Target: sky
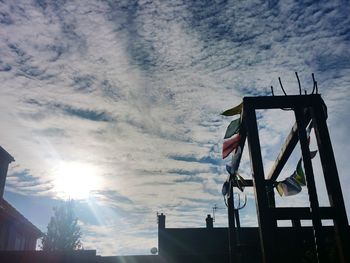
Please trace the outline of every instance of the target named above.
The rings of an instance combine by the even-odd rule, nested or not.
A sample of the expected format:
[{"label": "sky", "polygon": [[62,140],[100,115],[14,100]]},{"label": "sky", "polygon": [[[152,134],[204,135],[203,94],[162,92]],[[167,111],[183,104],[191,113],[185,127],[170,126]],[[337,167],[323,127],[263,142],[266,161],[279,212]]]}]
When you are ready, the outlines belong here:
[{"label": "sky", "polygon": [[[348,215],[350,210],[350,176],[348,133],[350,126],[350,16],[349,1],[179,1],[128,1],[0,0],[0,145],[17,160],[10,164],[5,191],[5,198],[34,224],[45,232],[54,206],[69,198],[76,199],[76,211],[83,234],[82,239],[85,249],[96,249],[99,255],[150,254],[150,249],[157,246],[157,213],[163,212],[167,215],[166,227],[204,227],[206,214],[212,213],[212,207],[217,204],[215,226],[227,226],[227,212],[221,193],[221,187],[227,176],[225,165],[229,159],[221,160],[222,143],[226,128],[233,118],[221,116],[221,112],[238,104],[244,96],[268,96],[272,85],[277,96],[283,94],[278,85],[279,76],[288,95],[298,94],[298,86],[294,71],[298,71],[303,89],[310,93],[312,89],[311,73],[315,74],[320,92],[328,108],[329,117],[327,121],[332,141]],[[279,110],[258,111],[259,130],[265,173],[269,171],[284,141],[294,122],[293,113]],[[241,223],[245,226],[257,225],[253,191],[244,190],[249,204],[241,212]],[[318,156],[313,161],[320,205],[328,205]],[[276,198],[279,206],[307,206],[307,193],[305,189],[294,197]],[[280,177],[282,179],[290,175],[300,157],[300,149],[298,145]],[[246,178],[251,178],[250,158],[245,148],[239,173]],[[314,135],[311,135],[311,148],[316,150]]]}]

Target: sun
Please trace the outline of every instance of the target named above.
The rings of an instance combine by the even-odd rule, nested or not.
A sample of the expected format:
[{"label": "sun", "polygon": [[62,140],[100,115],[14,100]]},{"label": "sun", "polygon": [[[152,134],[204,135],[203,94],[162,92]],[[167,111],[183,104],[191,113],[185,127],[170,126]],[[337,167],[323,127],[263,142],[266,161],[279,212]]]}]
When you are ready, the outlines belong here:
[{"label": "sun", "polygon": [[97,175],[97,168],[90,164],[86,164],[78,162],[61,162],[55,170],[54,189],[58,197],[65,199],[72,199],[76,200],[87,199],[90,195],[92,191],[99,189],[100,184],[99,179]]}]

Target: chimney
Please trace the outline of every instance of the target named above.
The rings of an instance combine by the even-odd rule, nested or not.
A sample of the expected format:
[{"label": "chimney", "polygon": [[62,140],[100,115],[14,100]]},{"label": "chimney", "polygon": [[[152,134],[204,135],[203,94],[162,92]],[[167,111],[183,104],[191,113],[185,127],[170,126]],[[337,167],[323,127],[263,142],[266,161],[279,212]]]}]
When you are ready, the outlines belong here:
[{"label": "chimney", "polygon": [[0,146],[0,199],[4,198],[3,197],[6,179],[9,162],[10,163],[14,161],[14,158],[5,150]]},{"label": "chimney", "polygon": [[166,216],[162,213],[158,215],[158,230],[162,230],[165,229],[165,222]]},{"label": "chimney", "polygon": [[209,229],[213,229],[213,219],[210,214],[208,214],[206,220],[206,228]]}]

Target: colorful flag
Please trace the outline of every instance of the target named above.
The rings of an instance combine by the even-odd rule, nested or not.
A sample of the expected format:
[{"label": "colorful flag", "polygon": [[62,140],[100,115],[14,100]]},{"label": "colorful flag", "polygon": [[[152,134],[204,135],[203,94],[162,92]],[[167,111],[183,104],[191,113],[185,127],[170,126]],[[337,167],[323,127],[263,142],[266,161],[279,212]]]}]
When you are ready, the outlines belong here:
[{"label": "colorful flag", "polygon": [[[305,186],[306,184],[305,178],[305,174],[302,165],[302,158],[300,158],[299,162],[298,162],[296,170],[293,174],[292,176],[301,186]],[[317,150],[313,151],[311,151],[310,154],[311,159],[312,159],[316,156],[317,152]]]},{"label": "colorful flag", "polygon": [[240,118],[237,119],[232,121],[227,128],[224,138],[225,139],[229,138],[238,132],[240,128]]},{"label": "colorful flag", "polygon": [[228,116],[233,116],[241,113],[242,111],[243,106],[243,102],[240,103],[240,104],[232,108],[227,110],[222,113],[221,114],[221,115]]},{"label": "colorful flag", "polygon": [[308,126],[306,130],[307,136],[307,138],[309,138],[311,133],[311,131],[313,127],[313,123],[311,122],[309,126]]},{"label": "colorful flag", "polygon": [[226,171],[230,174],[228,175],[232,175],[232,166],[230,164],[226,164]]},{"label": "colorful flag", "polygon": [[[301,191],[301,187],[306,185],[305,174],[302,165],[302,158],[300,158],[298,162],[297,167],[293,174],[284,180],[280,182],[277,183],[276,188],[280,196],[287,196],[294,195],[300,192]],[[316,156],[317,152],[317,150],[313,151],[311,151],[310,154],[311,159],[312,159]]]},{"label": "colorful flag", "polygon": [[239,146],[240,140],[240,134],[235,134],[232,138],[225,141],[224,141],[223,145],[222,154],[222,158],[224,159],[235,149]]},{"label": "colorful flag", "polygon": [[296,171],[294,172],[292,176],[301,186],[305,186],[306,184],[305,178],[305,174],[303,170],[302,165],[301,163],[302,159],[300,159],[297,165]]},{"label": "colorful flag", "polygon": [[239,162],[241,155],[241,148],[239,145],[236,149],[236,150],[232,157],[231,166],[232,167],[231,174],[233,174],[237,171],[239,163]]},{"label": "colorful flag", "polygon": [[225,196],[229,193],[229,182],[227,181],[225,181],[222,187],[222,195]]},{"label": "colorful flag", "polygon": [[311,131],[313,127],[313,123],[311,122],[309,126],[307,127],[306,131],[308,144],[310,144],[310,142],[311,138],[310,140]]},{"label": "colorful flag", "polygon": [[238,173],[236,171],[235,176],[235,180],[237,188],[242,192],[244,191],[244,188],[247,184],[246,180]]},{"label": "colorful flag", "polygon": [[280,182],[276,185],[276,188],[280,196],[290,196],[295,195],[301,192],[302,188],[298,182],[291,176]]},{"label": "colorful flag", "polygon": [[226,164],[226,171],[229,173],[230,177],[228,178],[232,178],[233,176],[236,172],[238,168],[239,160],[240,155],[241,157],[241,148],[242,147],[238,146],[234,154],[232,155],[232,159],[230,164]]},{"label": "colorful flag", "polygon": [[239,145],[236,149],[235,153],[232,155],[232,159],[231,164],[226,164],[226,169],[230,176],[229,177],[228,181],[233,179],[235,183],[235,184],[242,192],[244,191],[244,187],[246,184],[246,182],[244,178],[239,175],[241,174],[237,173],[239,162],[239,161],[241,154],[241,148]]}]

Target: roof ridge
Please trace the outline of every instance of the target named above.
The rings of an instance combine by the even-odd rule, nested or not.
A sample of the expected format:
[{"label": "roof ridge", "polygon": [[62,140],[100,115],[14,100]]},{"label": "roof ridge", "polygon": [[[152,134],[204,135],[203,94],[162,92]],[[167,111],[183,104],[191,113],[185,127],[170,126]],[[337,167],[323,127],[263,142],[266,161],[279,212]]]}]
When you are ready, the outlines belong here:
[{"label": "roof ridge", "polygon": [[31,228],[33,232],[35,232],[38,236],[42,236],[43,235],[42,231],[38,228],[32,223],[23,215],[15,208],[8,202],[3,198],[0,198],[0,210],[2,210],[11,217],[12,217],[21,222],[25,224]]}]

